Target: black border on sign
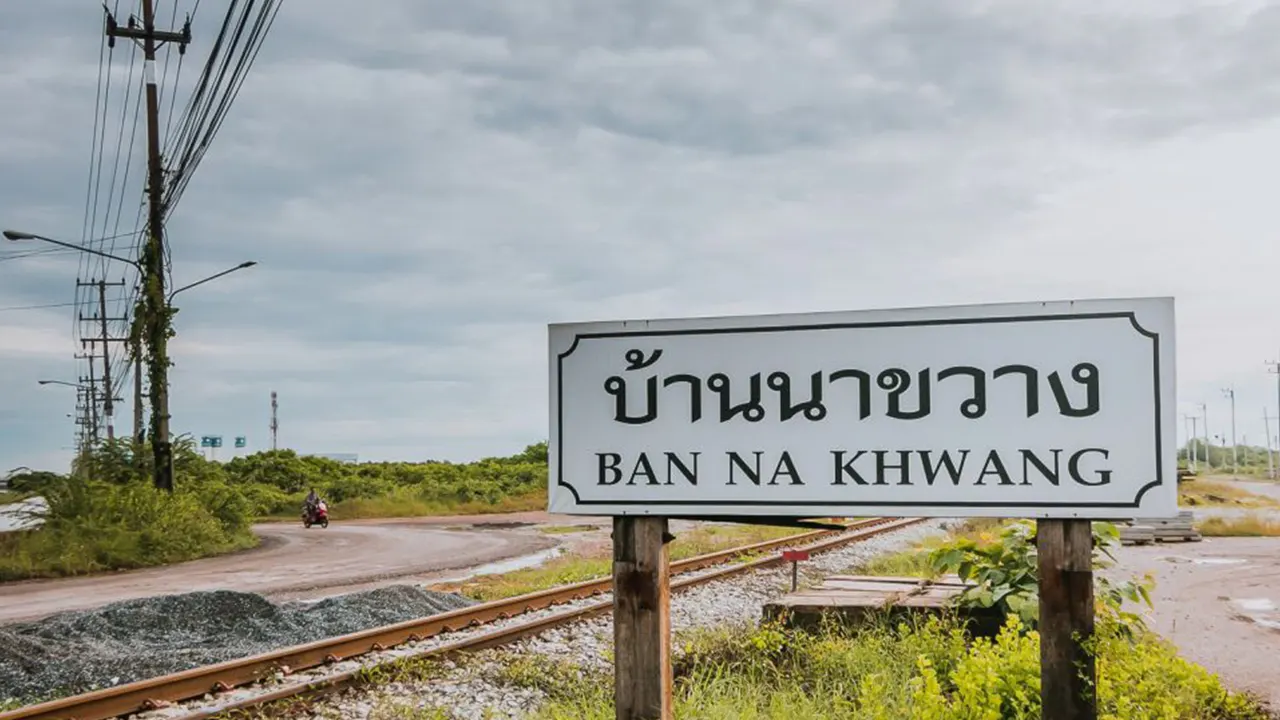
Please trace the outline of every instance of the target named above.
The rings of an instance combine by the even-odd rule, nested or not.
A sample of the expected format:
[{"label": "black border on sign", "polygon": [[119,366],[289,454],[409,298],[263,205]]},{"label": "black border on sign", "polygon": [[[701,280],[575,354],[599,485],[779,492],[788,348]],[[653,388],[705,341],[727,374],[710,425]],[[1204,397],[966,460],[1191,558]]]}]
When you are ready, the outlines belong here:
[{"label": "black border on sign", "polygon": [[575,351],[581,340],[626,337],[648,337],[769,333],[780,333],[800,331],[994,324],[1116,319],[1127,319],[1137,332],[1152,341],[1156,478],[1139,489],[1132,502],[1104,502],[1092,503],[1070,502],[969,502],[859,501],[855,500],[788,504],[762,500],[724,501],[720,500],[651,500],[640,502],[617,500],[582,500],[575,488],[563,479],[563,462],[558,462],[556,482],[558,486],[566,488],[573,494],[576,504],[583,506],[645,507],[651,506],[798,507],[945,507],[964,508],[979,507],[1002,508],[1137,508],[1146,492],[1165,483],[1163,465],[1160,342],[1159,334],[1142,327],[1133,311],[1070,314],[834,323],[733,328],[725,327],[667,330],[641,330],[576,334],[569,348],[557,356],[557,454],[563,459],[563,360]]}]

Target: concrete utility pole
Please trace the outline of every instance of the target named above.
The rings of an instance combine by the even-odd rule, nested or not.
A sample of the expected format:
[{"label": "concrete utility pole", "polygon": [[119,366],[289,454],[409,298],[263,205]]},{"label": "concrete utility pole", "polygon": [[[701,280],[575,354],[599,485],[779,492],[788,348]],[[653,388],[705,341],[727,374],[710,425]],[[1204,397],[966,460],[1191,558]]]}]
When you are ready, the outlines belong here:
[{"label": "concrete utility pole", "polygon": [[1200,403],[1201,411],[1201,415],[1203,422],[1203,437],[1205,445],[1205,460],[1206,468],[1211,471],[1213,466],[1210,451],[1210,435],[1207,420],[1207,403]]},{"label": "concrete utility pole", "polygon": [[1223,389],[1224,397],[1230,398],[1231,410],[1231,432],[1232,454],[1232,472],[1233,476],[1238,475],[1238,460],[1236,436],[1236,427],[1235,422],[1236,418],[1235,407],[1235,398],[1234,387]]},{"label": "concrete utility pole", "polygon": [[173,492],[173,463],[169,426],[168,388],[167,381],[169,361],[167,346],[171,323],[171,313],[165,293],[163,206],[164,172],[160,143],[160,124],[155,60],[157,47],[166,42],[177,42],[182,53],[190,39],[190,21],[181,32],[159,31],[155,28],[153,0],[142,0],[142,27],[131,17],[126,27],[120,27],[109,13],[106,31],[111,47],[117,37],[140,40],[144,54],[143,74],[145,85],[148,155],[148,235],[141,258],[143,288],[139,308],[149,351],[148,370],[152,412],[151,432],[155,467],[155,487]]},{"label": "concrete utility pole", "polygon": [[[1198,417],[1192,415],[1184,414],[1184,429],[1188,431],[1187,454],[1190,469],[1193,473],[1197,471],[1198,439],[1196,432]],[[1190,423],[1190,428],[1187,427],[1187,423]]]},{"label": "concrete utility pole", "polygon": [[103,280],[85,283],[77,281],[77,285],[97,288],[99,297],[99,310],[92,319],[80,314],[80,322],[91,321],[100,325],[100,337],[87,337],[81,342],[86,345],[102,344],[103,373],[102,378],[106,391],[103,396],[103,412],[108,442],[114,440],[114,391],[111,379],[110,354],[110,342],[124,342],[125,338],[114,338],[110,336],[108,324],[111,321],[124,321],[124,318],[107,318],[106,290],[108,286],[123,287],[125,282],[109,283]]},{"label": "concrete utility pole", "polygon": [[1263,414],[1265,434],[1265,443],[1267,455],[1268,469],[1268,477],[1274,479],[1275,477],[1275,471],[1274,460],[1272,454],[1270,423],[1269,411],[1264,404],[1264,410]]},{"label": "concrete utility pole", "polygon": [[278,419],[277,414],[277,395],[276,391],[271,391],[271,419],[270,423],[271,447],[273,451],[277,449]]},{"label": "concrete utility pole", "polygon": [[[1268,362],[1268,371],[1272,374],[1276,374],[1277,384],[1277,405],[1278,411],[1277,418],[1277,422],[1280,423],[1280,360]],[[1270,432],[1268,429],[1268,445],[1270,445]],[[1278,440],[1277,450],[1280,450],[1280,440]],[[1273,472],[1272,477],[1277,477]]]}]

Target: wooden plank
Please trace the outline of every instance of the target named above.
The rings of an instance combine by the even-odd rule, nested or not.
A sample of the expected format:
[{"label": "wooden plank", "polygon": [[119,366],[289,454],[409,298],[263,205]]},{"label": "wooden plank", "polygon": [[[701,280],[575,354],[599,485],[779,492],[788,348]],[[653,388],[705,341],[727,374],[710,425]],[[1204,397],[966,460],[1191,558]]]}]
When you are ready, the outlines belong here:
[{"label": "wooden plank", "polygon": [[672,720],[672,674],[670,658],[670,611],[667,519],[658,517],[621,516],[613,519],[613,563],[615,658],[615,699],[617,720]]},{"label": "wooden plank", "polygon": [[1076,519],[1037,520],[1037,545],[1040,605],[1039,630],[1041,645],[1041,695],[1044,720],[1097,720],[1096,697],[1092,691],[1096,684],[1096,668],[1093,655],[1085,649],[1094,634],[1094,606],[1091,521]]}]

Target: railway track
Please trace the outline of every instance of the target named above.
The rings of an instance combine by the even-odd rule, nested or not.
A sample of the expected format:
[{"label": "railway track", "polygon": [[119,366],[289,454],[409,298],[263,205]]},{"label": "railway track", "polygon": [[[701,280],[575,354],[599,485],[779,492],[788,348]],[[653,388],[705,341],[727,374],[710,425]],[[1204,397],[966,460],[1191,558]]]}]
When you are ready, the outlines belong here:
[{"label": "railway track", "polygon": [[[611,579],[601,578],[472,606],[445,613],[332,638],[33,705],[0,714],[0,720],[102,720],[153,710],[211,694],[222,695],[241,687],[383,651],[574,601],[601,595],[611,590]],[[783,563],[780,554],[770,554],[743,563],[729,564],[733,559],[776,551],[786,547],[806,547],[812,552],[821,552],[921,522],[920,518],[876,518],[852,523],[843,530],[819,530],[707,554],[671,563],[672,591]],[[412,655],[416,657],[437,657],[501,646],[563,624],[609,613],[613,602],[608,599],[435,646]],[[372,664],[330,674],[316,680],[289,684],[241,698],[214,699],[211,705],[170,716],[178,720],[202,720],[287,699],[335,691],[357,684]],[[725,566],[693,577],[688,574],[719,565]]]}]

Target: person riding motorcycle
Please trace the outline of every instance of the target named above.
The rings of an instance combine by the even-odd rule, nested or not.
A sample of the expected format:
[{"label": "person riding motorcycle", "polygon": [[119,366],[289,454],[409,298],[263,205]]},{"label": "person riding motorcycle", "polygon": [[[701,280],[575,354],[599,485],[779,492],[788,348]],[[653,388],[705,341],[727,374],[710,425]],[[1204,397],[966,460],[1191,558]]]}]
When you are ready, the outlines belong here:
[{"label": "person riding motorcycle", "polygon": [[309,516],[314,516],[318,508],[321,507],[323,502],[312,487],[304,501],[304,512]]}]

